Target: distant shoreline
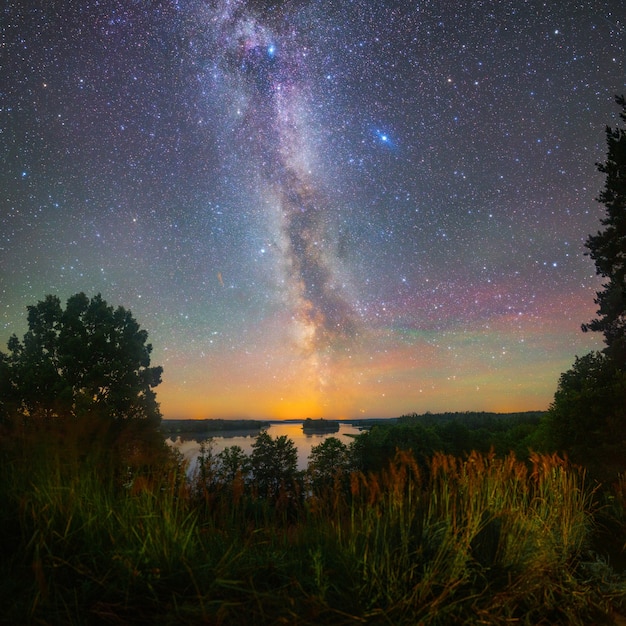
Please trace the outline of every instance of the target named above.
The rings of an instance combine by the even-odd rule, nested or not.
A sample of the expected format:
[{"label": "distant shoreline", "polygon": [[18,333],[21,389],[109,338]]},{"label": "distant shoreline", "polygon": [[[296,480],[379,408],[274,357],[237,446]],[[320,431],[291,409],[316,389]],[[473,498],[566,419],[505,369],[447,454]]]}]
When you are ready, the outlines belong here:
[{"label": "distant shoreline", "polygon": [[160,429],[163,434],[196,433],[230,431],[259,431],[269,427],[271,422],[263,420],[251,420],[237,419],[233,420],[221,419],[162,419]]},{"label": "distant shoreline", "polygon": [[239,435],[246,436],[254,436],[274,425],[283,424],[302,425],[304,432],[338,432],[340,423],[367,429],[378,423],[395,423],[399,418],[376,418],[331,420],[306,418],[282,420],[225,419],[215,418],[208,418],[206,419],[162,419],[160,429],[161,433],[166,437],[173,438],[177,436],[187,438],[199,435],[210,436],[223,436],[230,437]]},{"label": "distant shoreline", "polygon": [[201,419],[162,419],[160,429],[163,434],[196,433],[230,431],[260,431],[267,428],[273,424],[303,424],[307,422],[313,426],[320,424],[347,424],[355,426],[368,427],[378,424],[424,422],[460,420],[459,421],[482,419],[512,419],[532,415],[539,416],[546,411],[528,411],[505,413],[500,413],[481,411],[468,411],[464,412],[455,412],[412,414],[387,418],[361,418],[327,419],[296,418],[283,420],[275,419],[264,420],[211,418]]}]

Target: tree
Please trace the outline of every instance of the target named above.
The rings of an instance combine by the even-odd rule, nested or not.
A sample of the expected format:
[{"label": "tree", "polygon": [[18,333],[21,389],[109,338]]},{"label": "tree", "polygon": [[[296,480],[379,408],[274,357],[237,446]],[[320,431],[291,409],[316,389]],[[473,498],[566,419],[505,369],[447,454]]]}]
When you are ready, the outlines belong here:
[{"label": "tree", "polygon": [[[606,127],[606,133],[608,150],[606,163],[598,164],[598,170],[606,175],[605,186],[598,199],[606,208],[606,216],[600,223],[606,228],[587,239],[588,254],[595,262],[597,274],[607,279],[601,291],[597,292],[595,302],[599,307],[597,311],[598,317],[582,327],[584,331],[595,331],[602,332],[607,346],[605,351],[614,361],[616,366],[623,369],[626,365],[626,129]],[[626,122],[626,101],[623,96],[615,99],[622,108],[620,119]]]},{"label": "tree", "polygon": [[241,447],[237,445],[234,445],[225,447],[217,456],[218,464],[218,474],[220,481],[227,484],[232,483],[239,477],[243,478],[247,477],[249,461],[248,457]]},{"label": "tree", "polygon": [[369,430],[363,432],[355,437],[350,447],[350,451],[353,465],[363,472],[379,471],[387,467],[390,461],[395,457],[397,450],[411,451],[415,459],[422,468],[426,468],[426,461],[437,451],[442,451],[444,447],[442,440],[434,427],[427,427],[420,423],[383,424],[376,424]]},{"label": "tree", "polygon": [[157,426],[161,417],[154,389],[161,381],[162,367],[150,367],[151,344],[147,344],[147,332],[141,329],[129,311],[119,307],[115,310],[104,301],[100,294],[90,299],[82,292],[69,298],[64,311],[58,297],[50,295],[35,305],[28,307],[28,330],[21,341],[13,334],[8,343],[8,354],[0,354],[0,406],[6,414],[13,413],[26,418],[49,418],[96,416],[116,420],[145,420]]},{"label": "tree", "polygon": [[[604,189],[597,198],[606,208],[606,217],[601,220],[604,230],[588,237],[586,244],[588,254],[595,262],[597,274],[607,279],[595,299],[598,317],[583,325],[581,330],[602,332],[606,346],[603,352],[593,352],[577,359],[573,367],[561,376],[558,387],[542,428],[548,446],[568,453],[573,461],[586,465],[596,477],[609,479],[626,469],[626,461],[623,454],[626,443],[626,129],[606,127],[607,161],[597,166],[606,176]],[[623,96],[615,99],[622,109],[619,117],[626,122],[626,100]]]},{"label": "tree", "polygon": [[351,466],[351,458],[348,446],[335,437],[329,437],[321,443],[312,447],[311,453],[308,458],[309,462],[307,472],[311,482],[314,491],[319,491],[326,487],[332,486],[336,477],[338,477],[348,472]]},{"label": "tree", "polygon": [[592,352],[582,357],[577,357],[572,368],[561,375],[553,402],[549,409],[546,420],[547,438],[552,448],[561,451],[566,451],[572,460],[589,468],[597,478],[613,478],[626,468],[624,453],[626,438],[626,373],[616,369],[608,356],[600,352]]},{"label": "tree", "polygon": [[293,490],[297,474],[297,450],[293,441],[285,435],[273,439],[265,430],[259,434],[252,446],[252,453],[250,457],[250,466],[253,482],[256,486],[261,497],[269,499],[276,499],[281,492]]}]

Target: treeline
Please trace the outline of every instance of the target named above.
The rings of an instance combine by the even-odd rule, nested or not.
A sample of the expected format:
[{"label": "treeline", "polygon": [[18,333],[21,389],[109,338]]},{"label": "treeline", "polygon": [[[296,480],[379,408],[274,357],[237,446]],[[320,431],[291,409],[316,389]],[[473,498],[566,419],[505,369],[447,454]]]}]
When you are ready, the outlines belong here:
[{"label": "treeline", "polygon": [[220,419],[185,419],[181,420],[161,419],[160,430],[165,434],[188,433],[203,433],[236,430],[261,430],[269,427],[270,423],[266,421],[243,419],[232,420]]},{"label": "treeline", "polygon": [[462,412],[442,412],[436,413],[428,412],[420,414],[416,413],[406,414],[396,419],[401,423],[420,423],[426,425],[434,425],[452,421],[461,421],[467,426],[471,428],[484,426],[491,427],[501,422],[509,423],[512,422],[538,421],[541,417],[545,415],[546,411],[533,411],[500,413],[481,411],[466,411]]},{"label": "treeline", "polygon": [[513,451],[519,459],[527,459],[531,450],[542,451],[550,449],[545,441],[544,428],[545,411],[528,412],[504,414],[481,412],[411,414],[402,416],[394,422],[376,424],[356,437],[351,448],[355,466],[362,471],[378,471],[392,458],[398,449],[412,452],[418,462],[423,462],[437,452],[462,457],[473,451],[484,453],[492,451],[501,456]]}]

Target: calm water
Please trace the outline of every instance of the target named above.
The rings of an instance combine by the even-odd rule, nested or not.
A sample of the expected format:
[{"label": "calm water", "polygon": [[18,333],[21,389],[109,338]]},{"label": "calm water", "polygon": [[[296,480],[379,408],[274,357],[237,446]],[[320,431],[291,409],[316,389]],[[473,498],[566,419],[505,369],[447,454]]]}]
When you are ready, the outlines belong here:
[{"label": "calm water", "polygon": [[[301,423],[290,423],[288,424],[271,424],[267,431],[270,436],[274,438],[285,435],[293,441],[298,451],[298,469],[306,469],[312,447],[320,444],[327,438],[333,436],[337,438],[347,445],[352,441],[351,435],[355,435],[361,432],[358,428],[348,424],[340,424],[339,431],[334,433],[314,434],[304,434]],[[190,463],[190,470],[192,472],[200,450],[201,441],[206,440],[207,434],[199,434],[168,439],[167,443],[180,451]],[[236,445],[240,446],[245,453],[249,455],[252,451],[252,445],[256,439],[256,435],[243,435],[234,431],[224,436],[224,432],[213,436],[213,450],[216,455],[226,447]]]}]

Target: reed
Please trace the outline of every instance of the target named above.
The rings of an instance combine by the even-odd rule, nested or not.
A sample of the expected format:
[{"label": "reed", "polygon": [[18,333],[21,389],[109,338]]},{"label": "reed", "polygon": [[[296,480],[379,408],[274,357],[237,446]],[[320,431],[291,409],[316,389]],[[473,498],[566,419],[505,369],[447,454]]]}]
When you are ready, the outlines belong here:
[{"label": "reed", "polygon": [[465,460],[439,454],[429,462],[427,476],[422,475],[411,456],[400,452],[386,473],[352,476],[352,501],[349,511],[333,527],[342,560],[356,564],[359,595],[366,614],[384,605],[387,617],[423,623],[446,623],[450,620],[478,619],[488,614],[490,620],[541,619],[565,623],[585,623],[597,609],[593,585],[586,586],[577,579],[577,570],[585,565],[587,541],[593,529],[592,493],[585,485],[585,474],[558,457],[533,455],[531,469],[511,455],[504,458],[473,453]]},{"label": "reed", "polygon": [[606,620],[626,596],[623,579],[587,550],[596,530],[597,498],[586,482],[585,473],[558,456],[532,455],[529,465],[509,456],[473,453],[464,459],[437,454],[421,470],[410,453],[400,451],[383,472],[340,474],[327,487],[305,497],[286,484],[273,502],[263,498],[238,474],[228,482],[189,484],[185,467],[175,460],[157,467],[120,468],[101,464],[102,457],[66,453],[58,441],[0,455],[3,477],[0,496],[8,503],[0,517],[3,547],[7,549],[0,591],[9,624],[42,621],[52,624],[124,623],[291,624],[379,624],[522,623],[587,624]]}]

